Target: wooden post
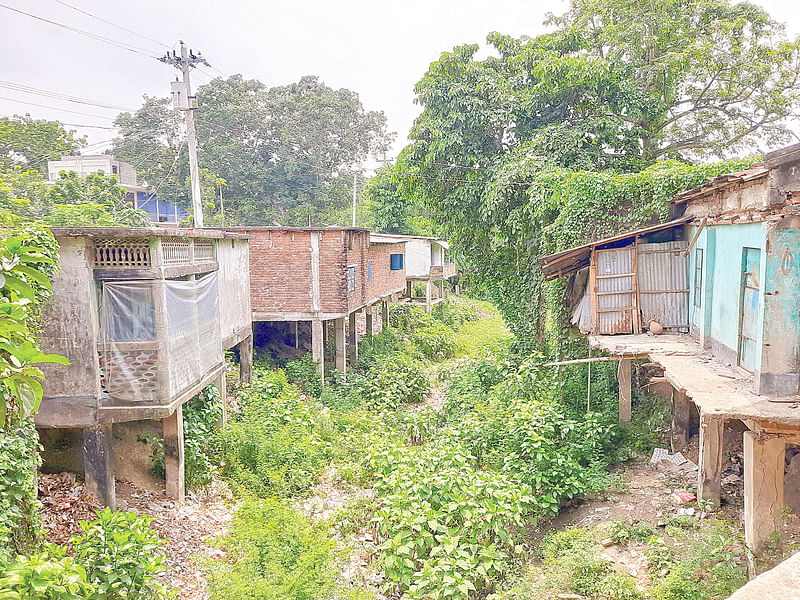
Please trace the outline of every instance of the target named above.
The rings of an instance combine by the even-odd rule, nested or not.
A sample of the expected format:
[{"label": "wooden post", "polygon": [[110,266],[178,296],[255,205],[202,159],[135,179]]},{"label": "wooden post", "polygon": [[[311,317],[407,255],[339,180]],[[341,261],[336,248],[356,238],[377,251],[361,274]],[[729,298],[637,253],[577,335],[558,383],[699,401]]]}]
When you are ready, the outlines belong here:
[{"label": "wooden post", "polygon": [[217,377],[214,382],[215,386],[219,392],[221,400],[222,412],[218,427],[221,429],[227,425],[227,395],[226,372],[224,369]]},{"label": "wooden post", "polygon": [[443,278],[440,282],[440,298],[442,299],[446,298],[446,293],[445,282]]},{"label": "wooden post", "polygon": [[407,281],[406,286],[406,293],[408,298],[413,298],[413,281]]},{"label": "wooden post", "polygon": [[426,312],[431,315],[432,309],[432,284],[431,280],[426,280],[426,295],[425,299],[426,303]]},{"label": "wooden post", "polygon": [[252,334],[238,344],[239,351],[240,367],[240,383],[251,383],[252,377],[253,355],[253,336]]},{"label": "wooden post", "polygon": [[345,349],[346,342],[345,337],[345,319],[343,317],[335,319],[335,368],[344,374],[347,369],[347,365]]},{"label": "wooden post", "polygon": [[711,500],[715,507],[719,507],[721,492],[721,477],[723,453],[723,438],[725,421],[720,418],[713,418],[707,415],[701,415],[700,422],[699,451],[698,499]]},{"label": "wooden post", "polygon": [[744,435],[744,507],[745,541],[748,548],[756,555],[760,555],[771,535],[780,525],[780,519],[784,504],[785,440],[779,437],[764,437],[752,431],[745,431]]},{"label": "wooden post", "polygon": [[183,427],[182,406],[178,406],[171,415],[163,419],[164,452],[166,477],[166,492],[168,497],[179,503],[183,502],[185,498],[185,472],[184,449],[184,434]]},{"label": "wooden post", "polygon": [[373,314],[374,310],[373,306],[367,306],[366,309],[365,319],[366,323],[366,335],[371,338],[374,334],[373,325]]},{"label": "wooden post", "polygon": [[632,396],[631,385],[631,358],[622,358],[619,363],[618,372],[619,394],[619,419],[620,423],[627,423],[631,421],[631,400]]},{"label": "wooden post", "polygon": [[318,362],[318,370],[324,382],[324,359],[323,322],[319,318],[312,321],[312,358]]},{"label": "wooden post", "polygon": [[672,412],[671,435],[671,449],[673,453],[681,452],[686,446],[688,441],[690,424],[691,402],[685,394],[673,388],[672,393]]},{"label": "wooden post", "polygon": [[348,354],[348,362],[354,367],[358,360],[358,345],[357,322],[357,312],[353,312],[349,314],[348,333],[349,333]]},{"label": "wooden post", "polygon": [[390,325],[389,322],[389,302],[388,298],[382,299],[382,324],[384,329],[388,329]]},{"label": "wooden post", "polygon": [[83,430],[82,439],[83,458],[86,490],[103,504],[114,510],[116,509],[115,482],[115,468],[112,443],[112,425],[97,425]]},{"label": "wooden post", "polygon": [[294,321],[294,345],[297,350],[299,347],[299,323],[298,321]]}]

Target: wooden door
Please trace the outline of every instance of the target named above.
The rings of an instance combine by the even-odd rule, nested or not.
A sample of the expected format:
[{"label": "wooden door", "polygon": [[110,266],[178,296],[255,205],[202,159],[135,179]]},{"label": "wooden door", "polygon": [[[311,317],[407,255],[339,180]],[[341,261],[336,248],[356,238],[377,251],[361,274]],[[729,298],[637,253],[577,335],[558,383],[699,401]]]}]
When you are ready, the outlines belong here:
[{"label": "wooden door", "polygon": [[758,370],[758,357],[757,348],[760,326],[759,308],[760,302],[760,248],[743,248],[742,260],[741,281],[738,361],[740,366],[751,372]]}]

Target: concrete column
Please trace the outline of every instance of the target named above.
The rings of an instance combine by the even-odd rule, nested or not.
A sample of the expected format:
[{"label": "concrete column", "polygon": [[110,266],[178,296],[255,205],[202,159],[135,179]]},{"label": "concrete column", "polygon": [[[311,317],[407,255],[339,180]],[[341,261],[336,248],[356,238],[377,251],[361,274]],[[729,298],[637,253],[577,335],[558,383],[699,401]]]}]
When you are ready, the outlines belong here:
[{"label": "concrete column", "polygon": [[318,362],[318,369],[324,381],[324,352],[323,329],[323,322],[318,319],[312,321],[312,358]]},{"label": "concrete column", "polygon": [[446,296],[446,291],[445,282],[443,278],[440,282],[440,298],[444,299]]},{"label": "concrete column", "polygon": [[112,425],[97,425],[83,430],[82,437],[83,460],[85,475],[85,483],[87,492],[98,499],[102,504],[116,510],[115,481],[115,467],[112,443]]},{"label": "concrete column", "polygon": [[348,360],[351,366],[355,366],[358,360],[358,346],[357,323],[357,312],[353,312],[349,314],[348,333],[349,333],[348,346]]},{"label": "concrete column", "polygon": [[618,372],[619,394],[619,423],[627,423],[631,421],[631,401],[632,397],[631,382],[631,359],[623,358],[619,362]]},{"label": "concrete column", "polygon": [[178,406],[173,414],[163,419],[164,452],[166,477],[166,488],[167,496],[177,502],[182,503],[185,498],[185,473],[184,440],[182,406]]},{"label": "concrete column", "polygon": [[366,335],[371,338],[374,334],[373,323],[373,316],[374,310],[373,306],[368,306],[366,309],[365,319],[366,321]]},{"label": "concrete column", "polygon": [[343,317],[335,319],[335,368],[343,373],[345,373],[347,369],[347,365],[345,347],[346,343],[345,336],[345,320]]},{"label": "concrete column", "polygon": [[689,439],[689,435],[691,408],[691,402],[685,394],[677,390],[672,390],[672,413],[671,436],[671,449],[673,453],[679,452],[685,448]]},{"label": "concrete column", "polygon": [[226,373],[224,369],[214,381],[215,386],[220,394],[222,410],[220,421],[218,424],[218,428],[224,428],[227,424],[227,396]]},{"label": "concrete column", "polygon": [[389,328],[389,299],[382,299],[382,320],[383,328],[385,329]]},{"label": "concrete column", "polygon": [[251,383],[252,377],[253,355],[253,337],[252,334],[238,344],[240,364],[240,383]]},{"label": "concrete column", "polygon": [[429,279],[426,282],[426,312],[431,315],[432,309],[432,283]]},{"label": "concrete column", "polygon": [[711,500],[715,507],[719,507],[721,492],[721,476],[723,456],[724,427],[725,421],[719,418],[712,418],[706,415],[701,415],[700,422],[699,448],[698,499]]},{"label": "concrete column", "polygon": [[745,540],[747,546],[754,554],[759,555],[772,534],[780,525],[781,513],[784,507],[785,440],[779,437],[764,437],[751,430],[743,433],[744,439],[744,506]]},{"label": "concrete column", "polygon": [[294,345],[297,350],[299,347],[299,323],[298,321],[294,321]]},{"label": "concrete column", "polygon": [[407,281],[406,286],[406,294],[408,298],[413,298],[413,281]]}]

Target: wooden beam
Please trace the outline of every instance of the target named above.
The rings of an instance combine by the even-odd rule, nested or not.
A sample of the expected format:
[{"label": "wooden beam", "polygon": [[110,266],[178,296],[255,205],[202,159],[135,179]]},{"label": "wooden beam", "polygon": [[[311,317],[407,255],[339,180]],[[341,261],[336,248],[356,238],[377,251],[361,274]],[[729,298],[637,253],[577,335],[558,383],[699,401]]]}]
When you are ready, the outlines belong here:
[{"label": "wooden beam", "polygon": [[723,418],[701,415],[700,422],[698,487],[698,499],[711,500],[715,507],[719,507],[721,492],[721,477],[723,453],[724,429],[725,422]]},{"label": "wooden beam", "polygon": [[[597,356],[599,357],[594,357],[561,361],[557,361],[540,364],[539,367],[560,366],[587,363],[611,361],[619,361],[625,358],[618,356],[607,357],[609,356]],[[645,358],[647,355],[627,355],[626,358]]]},{"label": "wooden beam", "polygon": [[704,217],[701,222],[698,228],[690,241],[687,247],[683,252],[683,256],[688,256],[690,251],[696,243],[701,233],[706,226],[707,222],[707,217]]}]

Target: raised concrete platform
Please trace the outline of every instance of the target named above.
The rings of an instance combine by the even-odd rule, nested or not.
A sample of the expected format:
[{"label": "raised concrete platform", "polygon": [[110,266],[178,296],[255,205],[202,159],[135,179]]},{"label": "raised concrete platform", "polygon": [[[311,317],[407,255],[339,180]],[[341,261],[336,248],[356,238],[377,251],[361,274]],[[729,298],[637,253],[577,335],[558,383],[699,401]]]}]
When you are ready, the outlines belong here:
[{"label": "raised concrete platform", "polygon": [[702,415],[714,416],[729,419],[750,420],[768,430],[771,424],[778,423],[797,427],[800,434],[800,396],[773,396],[757,395],[752,392],[752,375],[741,369],[726,365],[700,349],[692,337],[685,335],[666,334],[657,336],[638,334],[639,335],[589,336],[591,347],[618,356],[647,358],[664,368],[666,378],[676,391],[683,393],[693,401]]},{"label": "raised concrete platform", "polygon": [[730,596],[728,600],[800,600],[800,553],[797,553],[770,570],[763,573],[748,583]]}]

